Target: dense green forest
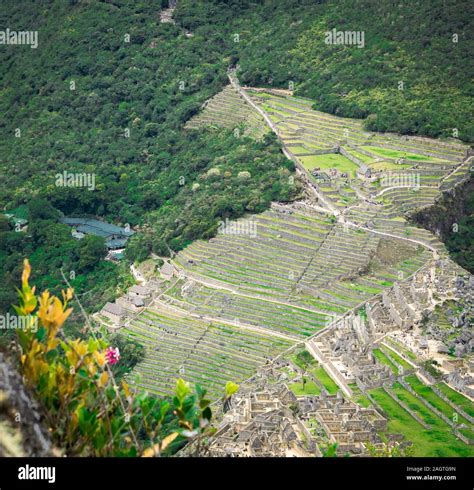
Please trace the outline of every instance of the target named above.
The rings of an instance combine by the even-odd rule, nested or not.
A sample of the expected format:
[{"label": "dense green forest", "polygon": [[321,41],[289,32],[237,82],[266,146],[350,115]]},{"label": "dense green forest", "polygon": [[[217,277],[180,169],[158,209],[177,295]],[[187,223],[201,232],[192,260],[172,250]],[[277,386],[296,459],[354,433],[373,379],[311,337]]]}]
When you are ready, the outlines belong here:
[{"label": "dense green forest", "polygon": [[[32,198],[27,204],[28,231],[16,231],[8,220],[0,214],[0,260],[3,275],[0,287],[0,311],[6,311],[14,302],[16,295],[14,287],[21,270],[23,257],[28,257],[35,269],[33,276],[38,288],[58,291],[66,287],[62,273],[74,287],[84,307],[90,311],[110,300],[125,288],[133,283],[131,276],[125,263],[117,265],[104,260],[107,250],[103,239],[90,235],[79,242],[71,236],[70,228],[57,222],[58,212],[47,200],[40,198]],[[79,308],[76,304],[76,311],[69,325],[73,326],[82,322]]]},{"label": "dense green forest", "polygon": [[[233,60],[241,66],[240,80],[250,85],[288,88],[292,81],[296,94],[317,100],[315,109],[347,117],[369,117],[367,124],[369,130],[390,131],[439,137],[457,136],[464,141],[474,141],[472,86],[473,69],[470,58],[474,48],[472,24],[474,4],[468,0],[422,0],[418,2],[382,0],[277,0],[261,2],[235,0],[215,1],[213,8],[204,8],[201,1],[183,0],[180,21],[190,29],[220,30],[225,24],[227,34],[223,39],[239,34],[239,41],[233,44]],[[333,29],[340,32],[349,31],[364,32],[364,43],[362,49],[355,45],[327,45],[324,34]]]},{"label": "dense green forest", "polygon": [[[151,251],[162,255],[179,249],[195,239],[214,235],[219,220],[264,210],[272,200],[292,200],[300,191],[289,177],[294,169],[271,134],[261,143],[224,131],[183,131],[183,124],[198,111],[202,103],[225,86],[228,66],[238,66],[242,83],[286,87],[293,81],[297,94],[314,98],[318,109],[345,116],[368,117],[369,128],[448,137],[456,127],[462,140],[473,140],[469,49],[472,45],[468,1],[440,0],[414,2],[381,0],[299,1],[203,1],[181,0],[174,14],[177,24],[160,24],[160,9],[167,1],[65,1],[9,2],[1,7],[0,20],[5,27],[38,30],[39,47],[3,46],[0,52],[0,174],[0,209],[8,210],[26,204],[32,217],[26,232],[15,232],[4,219],[0,224],[0,308],[5,309],[11,300],[13,279],[18,276],[22,256],[30,256],[40,289],[63,286],[60,269],[77,272],[71,283],[85,297],[86,306],[95,307],[109,299],[130,281],[126,262],[118,265],[103,261],[103,244],[89,240],[82,244],[71,238],[69,229],[57,223],[57,213],[99,216],[115,224],[128,224],[139,231],[127,245],[128,260],[143,260]],[[365,31],[365,47],[325,45],[324,31],[331,29]],[[55,186],[55,175],[64,171],[72,173],[86,172],[95,175],[95,189]],[[246,170],[252,176],[244,181],[237,174]],[[458,42],[453,43],[452,34],[458,34]]]},{"label": "dense green forest", "polygon": [[[0,261],[3,273],[0,295],[3,309],[11,302],[13,277],[18,277],[22,256],[29,256],[42,288],[58,289],[62,282],[60,268],[77,273],[72,285],[98,306],[111,297],[126,276],[124,268],[99,259],[85,267],[80,264],[85,246],[70,237],[70,229],[57,223],[53,215],[56,209],[67,215],[95,215],[117,224],[128,224],[141,230],[128,246],[127,255],[132,260],[145,258],[151,250],[162,255],[180,249],[195,238],[213,236],[220,220],[239,216],[248,211],[263,211],[271,201],[291,199],[297,194],[297,187],[289,177],[294,165],[284,158],[274,136],[258,143],[247,138],[236,138],[232,132],[184,132],[183,122],[199,110],[200,105],[227,83],[226,71],[229,64],[224,48],[218,50],[202,36],[187,39],[181,27],[159,22],[160,2],[125,2],[84,4],[80,2],[39,2],[27,9],[20,4],[12,4],[0,14],[2,25],[21,25],[38,31],[44,49],[33,50],[26,46],[7,46],[0,54],[2,84],[1,111],[5,116],[0,122],[2,186],[0,190],[0,207],[9,210],[38,198],[49,203],[51,215],[31,219],[27,232],[14,232],[5,221],[0,236]],[[55,175],[64,171],[72,173],[87,172],[95,175],[95,189],[55,186]],[[244,181],[237,174],[247,170],[251,177]],[[15,137],[15,128],[21,128],[21,137]]]}]

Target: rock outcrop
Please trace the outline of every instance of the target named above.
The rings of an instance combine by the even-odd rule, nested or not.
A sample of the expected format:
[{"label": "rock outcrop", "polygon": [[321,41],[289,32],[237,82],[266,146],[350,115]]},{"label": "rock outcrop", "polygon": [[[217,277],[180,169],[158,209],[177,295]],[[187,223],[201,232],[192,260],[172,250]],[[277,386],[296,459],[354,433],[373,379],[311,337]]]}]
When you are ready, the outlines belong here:
[{"label": "rock outcrop", "polygon": [[10,456],[17,457],[41,457],[53,455],[53,447],[49,435],[42,422],[42,416],[39,404],[31,395],[23,384],[22,377],[11,362],[0,351],[0,457]]}]

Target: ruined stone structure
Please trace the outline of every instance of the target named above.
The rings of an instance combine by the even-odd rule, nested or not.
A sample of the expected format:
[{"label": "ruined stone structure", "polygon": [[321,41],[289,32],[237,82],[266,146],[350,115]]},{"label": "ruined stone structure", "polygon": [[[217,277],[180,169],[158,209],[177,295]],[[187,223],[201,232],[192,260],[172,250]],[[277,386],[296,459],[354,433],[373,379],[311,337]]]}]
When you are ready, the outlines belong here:
[{"label": "ruined stone structure", "polygon": [[304,429],[293,411],[297,406],[297,399],[293,393],[282,384],[275,387],[269,386],[258,391],[245,393],[234,397],[231,410],[226,414],[220,428],[210,448],[210,456],[236,456],[240,457],[253,456],[310,456],[315,454],[316,448],[313,442],[304,438],[303,433]]},{"label": "ruined stone structure", "polygon": [[338,455],[350,454],[354,456],[367,454],[367,444],[376,447],[382,443],[376,431],[385,430],[387,421],[375,408],[361,408],[356,404],[346,399],[340,391],[337,395],[328,395],[324,389],[319,396],[310,396],[296,397],[283,382],[274,382],[278,372],[277,366],[269,366],[261,369],[253,381],[252,385],[233,397],[231,408],[225,415],[218,431],[209,449],[210,456],[312,456],[317,457],[322,456],[327,446],[336,445]]}]

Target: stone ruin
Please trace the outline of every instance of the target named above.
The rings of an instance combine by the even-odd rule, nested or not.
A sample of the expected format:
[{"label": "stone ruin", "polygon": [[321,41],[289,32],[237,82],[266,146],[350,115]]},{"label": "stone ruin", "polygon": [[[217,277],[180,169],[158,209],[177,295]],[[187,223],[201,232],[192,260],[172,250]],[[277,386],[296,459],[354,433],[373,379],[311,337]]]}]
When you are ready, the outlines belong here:
[{"label": "stone ruin", "polygon": [[299,405],[303,420],[315,419],[324,432],[324,438],[330,444],[337,444],[337,455],[341,456],[348,454],[355,456],[367,455],[367,444],[369,443],[377,448],[382,445],[382,441],[377,431],[385,431],[387,427],[387,420],[374,408],[362,408],[358,405],[344,398],[340,392],[336,395],[329,395],[323,390],[319,396],[313,397],[312,402],[301,401]]},{"label": "stone ruin", "polygon": [[[318,396],[296,397],[283,382],[277,381],[278,367],[287,366],[282,360],[277,367],[271,365],[261,368],[250,384],[232,398],[232,402],[209,448],[209,456],[237,456],[241,457],[258,456],[322,456],[328,445],[337,444],[337,454],[357,456],[368,454],[367,444],[377,447],[383,443],[376,432],[386,430],[387,421],[375,408],[363,408],[345,398],[341,392],[331,396],[323,389]],[[313,421],[317,422],[319,433],[312,433]]]},{"label": "stone ruin", "polygon": [[284,385],[270,386],[265,389],[234,395],[230,410],[226,413],[219,429],[209,448],[209,456],[234,456],[243,457],[258,456],[262,457],[267,456],[279,457],[288,456],[310,456],[314,450],[314,446],[305,443],[299,432],[300,423],[294,413],[294,409],[297,405],[297,400],[294,394]]}]

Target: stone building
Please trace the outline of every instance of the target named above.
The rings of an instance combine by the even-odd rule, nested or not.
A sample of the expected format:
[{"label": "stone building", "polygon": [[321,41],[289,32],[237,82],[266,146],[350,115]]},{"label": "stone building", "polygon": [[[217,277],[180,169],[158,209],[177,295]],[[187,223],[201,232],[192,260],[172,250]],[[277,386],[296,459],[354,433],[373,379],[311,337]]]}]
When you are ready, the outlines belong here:
[{"label": "stone building", "polygon": [[122,326],[123,322],[126,317],[126,312],[123,307],[115,303],[108,302],[102,309],[101,312],[102,315],[110,319],[113,323],[116,328]]},{"label": "stone building", "polygon": [[144,286],[138,285],[133,285],[128,291],[128,295],[132,298],[136,298],[140,299],[145,303],[151,299],[151,293],[150,289]]},{"label": "stone building", "polygon": [[163,265],[160,269],[160,274],[163,279],[167,280],[171,280],[175,273],[175,269],[174,267],[171,263],[167,262],[163,264]]}]

